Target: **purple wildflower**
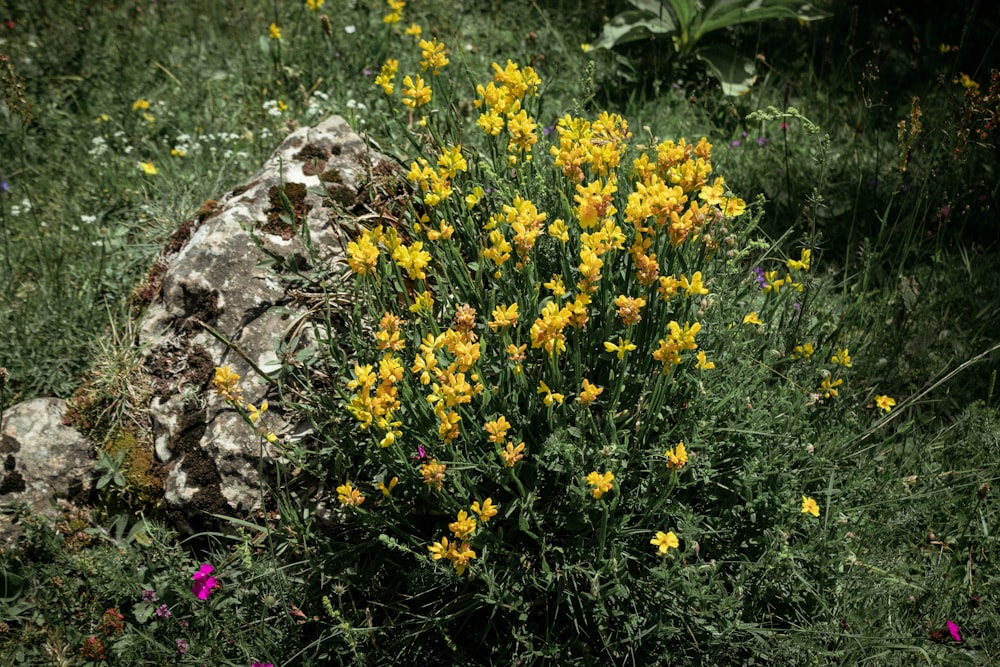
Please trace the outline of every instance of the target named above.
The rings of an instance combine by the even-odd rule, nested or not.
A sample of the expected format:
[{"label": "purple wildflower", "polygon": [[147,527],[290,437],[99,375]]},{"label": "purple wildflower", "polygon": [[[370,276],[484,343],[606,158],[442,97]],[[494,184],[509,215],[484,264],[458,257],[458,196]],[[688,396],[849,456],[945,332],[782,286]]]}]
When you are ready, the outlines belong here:
[{"label": "purple wildflower", "polygon": [[952,637],[956,642],[961,642],[961,638],[959,630],[959,626],[954,622],[948,619],[947,624],[948,630]]},{"label": "purple wildflower", "polygon": [[171,616],[171,612],[166,604],[161,604],[155,611],[156,616],[162,618],[168,618]]},{"label": "purple wildflower", "polygon": [[193,594],[201,600],[205,600],[218,585],[217,581],[214,577],[210,576],[214,569],[212,565],[205,563],[192,576],[194,583],[191,590]]},{"label": "purple wildflower", "polygon": [[762,289],[767,286],[767,281],[765,277],[765,273],[762,267],[758,266],[754,268],[755,279],[760,289]]},{"label": "purple wildflower", "polygon": [[142,589],[142,602],[153,602],[157,601],[157,597],[155,591],[151,589]]},{"label": "purple wildflower", "polygon": [[180,654],[183,655],[185,654],[189,647],[189,643],[184,639],[177,639],[176,642],[177,648]]}]

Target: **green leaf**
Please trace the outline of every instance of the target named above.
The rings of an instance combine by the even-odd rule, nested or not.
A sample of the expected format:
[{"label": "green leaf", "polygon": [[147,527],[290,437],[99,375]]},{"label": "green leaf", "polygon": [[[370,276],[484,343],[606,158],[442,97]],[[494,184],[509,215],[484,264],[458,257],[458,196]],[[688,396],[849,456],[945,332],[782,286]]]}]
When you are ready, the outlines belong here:
[{"label": "green leaf", "polygon": [[675,31],[676,27],[670,15],[665,12],[660,16],[647,11],[635,10],[628,10],[617,15],[604,26],[601,37],[593,44],[597,48],[610,49],[619,45],[650,38],[658,34],[669,34]]},{"label": "green leaf", "polygon": [[745,56],[727,45],[712,45],[698,50],[695,55],[707,64],[710,73],[720,82],[724,95],[737,96],[745,94],[750,90],[756,79],[755,65],[753,60]]},{"label": "green leaf", "polygon": [[811,21],[823,18],[827,16],[809,3],[804,3],[799,0],[719,0],[708,7],[703,13],[700,24],[694,32],[694,41],[711,32],[744,23],[757,22],[778,19],[797,19],[803,21]]}]

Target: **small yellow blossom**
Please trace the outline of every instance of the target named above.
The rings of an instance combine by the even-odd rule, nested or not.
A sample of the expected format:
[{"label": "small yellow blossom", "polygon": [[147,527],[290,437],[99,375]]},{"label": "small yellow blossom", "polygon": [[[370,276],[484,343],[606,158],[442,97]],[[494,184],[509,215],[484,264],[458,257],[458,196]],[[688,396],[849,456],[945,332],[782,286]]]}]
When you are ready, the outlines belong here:
[{"label": "small yellow blossom", "polygon": [[586,479],[587,483],[592,486],[591,493],[595,499],[600,499],[604,493],[608,492],[612,489],[614,477],[612,471],[607,471],[603,474],[594,471],[589,473]]},{"label": "small yellow blossom", "polygon": [[478,501],[473,502],[471,509],[473,513],[477,515],[482,522],[486,523],[498,513],[499,505],[493,505],[492,498],[486,498],[481,505]]},{"label": "small yellow blossom", "polygon": [[604,342],[604,347],[607,352],[611,353],[615,353],[619,360],[623,359],[627,352],[637,349],[636,345],[632,343],[630,339],[623,340],[620,336],[617,344],[608,341]]},{"label": "small yellow blossom", "polygon": [[604,390],[604,388],[591,384],[589,380],[584,378],[582,382],[583,387],[577,399],[577,403],[585,407],[589,406]]},{"label": "small yellow blossom", "polygon": [[422,77],[419,74],[412,77],[408,75],[403,78],[403,104],[411,109],[415,109],[430,102],[432,95],[432,89],[427,85]]},{"label": "small yellow blossom", "polygon": [[306,7],[311,11],[316,11],[320,9],[325,2],[325,0],[306,0]]},{"label": "small yellow blossom", "polygon": [[806,342],[805,344],[796,344],[790,357],[794,359],[797,358],[808,359],[814,354],[814,348],[811,342]]},{"label": "small yellow blossom", "polygon": [[801,249],[800,260],[792,260],[790,259],[786,261],[786,265],[789,269],[794,270],[807,271],[810,269],[811,255],[811,250],[806,248]]},{"label": "small yellow blossom", "polygon": [[717,367],[715,363],[707,360],[706,353],[703,351],[699,351],[696,356],[697,360],[695,367],[700,370],[711,370]]},{"label": "small yellow blossom", "polygon": [[679,442],[676,447],[666,450],[664,455],[667,459],[666,467],[672,469],[679,469],[685,465],[688,461],[688,455],[684,442]]},{"label": "small yellow blossom", "polygon": [[851,358],[847,347],[842,349],[838,349],[831,358],[831,363],[838,364],[848,368],[852,366]]},{"label": "small yellow blossom", "polygon": [[413,23],[405,29],[404,32],[405,35],[415,37],[413,38],[418,39],[422,33],[422,27],[416,23]]},{"label": "small yellow blossom", "polygon": [[399,63],[397,59],[388,59],[382,66],[379,75],[377,75],[374,81],[374,84],[382,87],[386,95],[392,95],[394,91],[394,86],[393,81],[398,70]]},{"label": "small yellow blossom", "polygon": [[554,403],[562,404],[564,399],[564,394],[553,392],[544,381],[540,381],[537,391],[538,394],[544,394],[543,403],[547,406],[551,407]]},{"label": "small yellow blossom", "polygon": [[524,453],[525,443],[522,442],[515,446],[511,443],[507,443],[505,447],[500,453],[500,455],[504,462],[505,467],[512,468],[519,461],[523,459]]},{"label": "small yellow blossom", "polygon": [[139,162],[139,165],[145,174],[150,175],[157,175],[158,171],[154,164],[150,162]]},{"label": "small yellow blossom", "polygon": [[342,506],[352,506],[356,507],[361,505],[366,498],[360,494],[360,492],[351,485],[350,480],[344,484],[337,487],[338,499]]},{"label": "small yellow blossom", "polygon": [[753,324],[759,326],[763,325],[763,323],[760,319],[756,311],[754,311],[744,316],[743,321],[744,324]]},{"label": "small yellow blossom", "polygon": [[217,394],[221,396],[226,400],[236,404],[242,404],[241,390],[239,384],[240,376],[232,370],[230,366],[227,365],[222,367],[216,367],[213,385]]},{"label": "small yellow blossom", "polygon": [[810,514],[815,517],[819,517],[820,513],[820,508],[815,499],[802,494],[801,513]]},{"label": "small yellow blossom", "polygon": [[655,537],[650,540],[650,544],[657,546],[660,554],[667,554],[670,548],[679,549],[679,541],[676,535],[671,530],[665,533],[661,531],[657,531]]},{"label": "small yellow blossom", "polygon": [[876,395],[875,400],[876,406],[880,409],[886,412],[891,412],[892,407],[896,405],[896,400],[886,395]]},{"label": "small yellow blossom", "polygon": [[828,376],[823,379],[819,390],[823,395],[824,398],[839,397],[839,391],[835,388],[842,384],[844,380],[840,379],[832,380],[831,376]]},{"label": "small yellow blossom", "polygon": [[457,520],[449,524],[449,529],[453,534],[456,540],[464,539],[470,536],[476,529],[476,520],[468,515],[465,510],[460,510],[457,516]]},{"label": "small yellow blossom", "polygon": [[445,475],[446,465],[438,462],[436,458],[428,462],[423,464],[420,471],[425,484],[432,487],[436,490],[442,490]]},{"label": "small yellow blossom", "polygon": [[269,38],[273,40],[280,40],[282,37],[280,29],[276,24],[272,22],[269,27]]},{"label": "small yellow blossom", "polygon": [[519,317],[518,304],[514,303],[509,306],[499,305],[494,308],[492,315],[492,319],[488,324],[489,328],[495,331],[500,328],[513,326],[516,325]]},{"label": "small yellow blossom", "polygon": [[150,105],[149,101],[143,98],[140,98],[133,103],[132,108],[133,111],[140,110],[145,110],[149,109]]},{"label": "small yellow blossom", "polygon": [[391,492],[398,483],[399,480],[397,476],[393,476],[387,485],[381,481],[377,483],[377,488],[382,492],[383,496],[387,498],[390,497]]}]

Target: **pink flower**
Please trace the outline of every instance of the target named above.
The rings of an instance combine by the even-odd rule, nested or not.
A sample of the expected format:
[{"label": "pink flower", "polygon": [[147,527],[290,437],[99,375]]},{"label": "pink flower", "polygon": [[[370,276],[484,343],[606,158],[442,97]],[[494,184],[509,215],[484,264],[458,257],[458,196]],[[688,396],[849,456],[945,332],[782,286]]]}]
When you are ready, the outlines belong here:
[{"label": "pink flower", "polygon": [[213,589],[218,586],[218,582],[214,577],[210,576],[214,569],[212,565],[205,563],[192,576],[194,583],[192,587],[192,592],[198,599],[203,600],[207,599]]},{"label": "pink flower", "polygon": [[961,642],[961,637],[959,631],[959,626],[954,622],[948,619],[947,624],[948,630],[952,637],[956,642]]},{"label": "pink flower", "polygon": [[252,667],[274,667],[272,663],[253,662],[251,666]]}]

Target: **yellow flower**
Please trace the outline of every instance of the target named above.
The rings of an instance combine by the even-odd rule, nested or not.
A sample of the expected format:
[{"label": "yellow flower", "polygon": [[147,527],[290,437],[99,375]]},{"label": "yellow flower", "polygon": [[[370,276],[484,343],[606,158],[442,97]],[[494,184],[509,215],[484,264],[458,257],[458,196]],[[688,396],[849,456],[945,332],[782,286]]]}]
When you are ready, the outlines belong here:
[{"label": "yellow flower", "polygon": [[620,336],[617,344],[609,342],[604,342],[605,350],[610,353],[615,353],[619,360],[623,359],[627,352],[637,349],[637,346],[628,339],[623,340]]},{"label": "yellow flower", "polygon": [[443,537],[440,541],[432,543],[432,544],[428,549],[431,553],[431,558],[434,560],[439,560],[447,557],[450,550],[449,547],[449,541],[447,537]]},{"label": "yellow flower", "polygon": [[564,399],[564,394],[553,392],[551,390],[544,381],[540,381],[537,391],[538,394],[545,394],[543,401],[544,405],[551,407],[554,403],[562,404]]},{"label": "yellow flower", "polygon": [[408,36],[412,36],[416,39],[418,39],[422,33],[422,27],[416,23],[412,23],[411,25],[404,30],[404,34]]},{"label": "yellow flower", "polygon": [[269,27],[269,38],[273,40],[280,40],[282,37],[280,29],[276,24],[272,22]]},{"label": "yellow flower", "polygon": [[429,486],[433,486],[435,490],[442,490],[446,467],[446,465],[438,463],[437,459],[432,459],[431,461],[423,464],[420,471],[425,484]]},{"label": "yellow flower", "polygon": [[216,367],[213,383],[216,393],[221,396],[226,400],[236,404],[242,404],[242,400],[241,391],[239,385],[240,376],[231,370],[230,366],[227,365],[222,367]]},{"label": "yellow flower", "polygon": [[511,424],[507,420],[505,416],[501,415],[495,420],[487,422],[484,426],[485,430],[489,433],[489,441],[498,444],[503,442],[509,429],[511,428]]},{"label": "yellow flower", "polygon": [[577,403],[585,407],[589,406],[604,390],[604,388],[591,384],[589,380],[585,378],[582,382],[583,387],[577,399]]},{"label": "yellow flower", "polygon": [[569,242],[569,236],[567,224],[562,218],[556,220],[548,226],[548,234],[564,243]]},{"label": "yellow flower", "polygon": [[259,409],[252,404],[247,404],[246,407],[250,421],[255,425],[257,424],[261,417],[268,409],[268,403],[265,399]]},{"label": "yellow flower", "polygon": [[388,59],[382,66],[379,75],[377,75],[374,81],[375,84],[382,87],[386,95],[392,95],[394,88],[393,81],[397,71],[399,63],[397,59]]},{"label": "yellow flower", "polygon": [[483,501],[482,505],[477,501],[473,502],[471,509],[473,513],[477,515],[482,522],[486,523],[498,513],[499,505],[493,505],[491,498],[488,498]]},{"label": "yellow flower", "polygon": [[690,280],[686,276],[682,274],[680,278],[680,287],[685,290],[686,296],[691,297],[697,295],[707,295],[709,291],[703,284],[702,273],[699,271],[694,273]]},{"label": "yellow flower", "polygon": [[676,535],[671,530],[665,533],[661,531],[657,531],[655,537],[650,540],[650,544],[657,546],[660,554],[667,554],[670,548],[679,549],[679,541]]},{"label": "yellow flower", "polygon": [[666,467],[672,469],[679,469],[685,465],[688,461],[688,455],[685,446],[683,442],[679,442],[676,446],[677,447],[666,450],[664,454],[667,459]]},{"label": "yellow flower", "polygon": [[468,516],[466,510],[460,510],[457,516],[457,520],[449,524],[449,530],[451,530],[457,541],[468,537],[476,530],[476,520]]},{"label": "yellow flower", "polygon": [[426,275],[423,270],[430,262],[431,256],[428,252],[423,250],[423,243],[419,241],[415,241],[411,246],[399,245],[393,252],[393,258],[399,266],[407,271],[408,276],[412,279],[425,279]]},{"label": "yellow flower", "polygon": [[646,305],[646,300],[642,297],[632,297],[624,295],[619,295],[614,302],[617,307],[617,314],[625,326],[630,326],[638,323],[642,320],[640,312],[642,308]]},{"label": "yellow flower", "polygon": [[421,67],[424,72],[430,69],[433,75],[437,75],[440,69],[446,66],[449,62],[445,50],[445,44],[439,43],[435,37],[432,41],[422,40],[418,43],[422,54]]},{"label": "yellow flower", "polygon": [[754,311],[744,316],[743,321],[744,324],[753,324],[759,326],[763,325],[763,323],[760,319],[756,311]]},{"label": "yellow flower", "polygon": [[507,443],[504,449],[499,453],[504,462],[505,467],[512,468],[519,461],[523,459],[524,453],[525,443],[521,442],[516,447],[511,443]]},{"label": "yellow flower", "polygon": [[348,243],[347,250],[348,258],[347,262],[350,269],[360,276],[373,275],[377,266],[379,255],[379,250],[373,242],[372,235],[367,232],[361,235],[358,240]]},{"label": "yellow flower", "polygon": [[147,110],[150,105],[149,101],[143,98],[140,98],[133,103],[132,108],[133,111],[140,110]]},{"label": "yellow flower", "polygon": [[380,481],[377,485],[378,488],[386,498],[390,497],[391,492],[398,483],[398,477],[394,476],[387,485]]},{"label": "yellow flower", "polygon": [[804,344],[796,344],[790,357],[794,359],[797,358],[809,359],[814,352],[814,347],[809,341]]},{"label": "yellow flower", "polygon": [[819,517],[820,513],[820,508],[815,499],[804,495],[802,495],[801,513],[810,514],[815,517]]},{"label": "yellow flower", "polygon": [[835,388],[843,383],[842,379],[831,380],[831,376],[828,376],[823,379],[819,391],[823,394],[823,398],[838,397],[840,392]]},{"label": "yellow flower", "polygon": [[839,364],[845,367],[852,367],[851,357],[850,357],[848,348],[841,349],[838,349],[831,358],[831,363]]},{"label": "yellow flower", "polygon": [[591,51],[593,46],[589,43],[581,43],[580,46],[581,50],[585,53],[587,53]]},{"label": "yellow flower", "polygon": [[710,370],[716,367],[715,363],[711,361],[708,361],[706,355],[704,351],[699,351],[696,356],[697,358],[696,368],[702,370]]},{"label": "yellow flower", "polygon": [[811,255],[811,249],[801,249],[800,260],[787,260],[786,265],[788,268],[793,270],[808,271],[810,267]]},{"label": "yellow flower", "polygon": [[509,306],[499,305],[494,308],[492,315],[492,319],[488,324],[489,328],[495,331],[500,328],[516,325],[519,317],[518,308],[518,304],[514,303]]},{"label": "yellow flower", "polygon": [[326,0],[306,0],[306,7],[311,11],[315,11],[321,8],[325,1]]},{"label": "yellow flower", "polygon": [[158,171],[154,164],[150,162],[139,162],[139,165],[145,174],[150,175],[157,175]]},{"label": "yellow flower", "polygon": [[346,483],[337,487],[338,499],[342,506],[352,506],[356,507],[361,505],[364,501],[365,497],[347,481]]},{"label": "yellow flower", "polygon": [[886,395],[877,395],[875,399],[876,406],[880,409],[886,412],[891,412],[892,407],[896,405],[896,400]]},{"label": "yellow flower", "polygon": [[595,471],[589,473],[586,479],[587,483],[592,486],[591,493],[595,499],[600,499],[604,493],[610,492],[614,478],[612,471],[606,471],[603,475]]},{"label": "yellow flower", "polygon": [[430,102],[432,95],[432,89],[427,85],[420,75],[414,75],[414,78],[408,75],[403,78],[403,104],[409,108],[414,109]]}]

